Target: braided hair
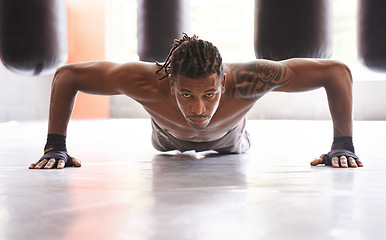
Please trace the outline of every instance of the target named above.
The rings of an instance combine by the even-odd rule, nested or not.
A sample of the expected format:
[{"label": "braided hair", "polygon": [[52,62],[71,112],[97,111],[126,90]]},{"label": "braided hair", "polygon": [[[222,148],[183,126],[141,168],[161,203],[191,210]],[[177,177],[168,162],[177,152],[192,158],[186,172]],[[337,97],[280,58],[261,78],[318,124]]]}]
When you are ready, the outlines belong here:
[{"label": "braided hair", "polygon": [[161,67],[157,70],[157,73],[164,69],[165,75],[159,79],[161,80],[167,77],[171,74],[173,82],[175,80],[175,76],[180,75],[191,78],[196,79],[208,76],[215,73],[222,77],[223,71],[222,58],[216,46],[209,42],[199,39],[195,34],[190,38],[185,32],[184,35],[181,39],[175,39],[172,47],[163,65],[157,62],[157,66]]}]

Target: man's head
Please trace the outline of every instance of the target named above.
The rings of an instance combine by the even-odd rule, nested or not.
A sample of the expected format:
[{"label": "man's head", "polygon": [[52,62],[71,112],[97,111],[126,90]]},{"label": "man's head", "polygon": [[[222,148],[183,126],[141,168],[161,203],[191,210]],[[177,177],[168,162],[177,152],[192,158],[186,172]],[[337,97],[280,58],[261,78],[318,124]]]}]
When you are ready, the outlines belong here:
[{"label": "man's head", "polygon": [[216,46],[207,41],[200,39],[195,35],[191,37],[184,33],[184,36],[180,39],[176,39],[165,62],[158,71],[158,72],[164,69],[166,75],[162,79],[171,75],[172,80],[175,81],[178,74],[179,75],[195,79],[201,78],[216,73],[221,78],[223,74],[222,58]]},{"label": "man's head", "polygon": [[225,75],[223,72],[222,58],[217,48],[212,43],[200,39],[196,36],[190,37],[184,34],[183,38],[176,40],[165,62],[158,71],[165,69],[166,77],[170,77],[171,94],[174,96],[182,114],[190,125],[196,128],[203,128],[207,126],[212,118],[218,107],[220,101],[221,95],[225,90]]}]

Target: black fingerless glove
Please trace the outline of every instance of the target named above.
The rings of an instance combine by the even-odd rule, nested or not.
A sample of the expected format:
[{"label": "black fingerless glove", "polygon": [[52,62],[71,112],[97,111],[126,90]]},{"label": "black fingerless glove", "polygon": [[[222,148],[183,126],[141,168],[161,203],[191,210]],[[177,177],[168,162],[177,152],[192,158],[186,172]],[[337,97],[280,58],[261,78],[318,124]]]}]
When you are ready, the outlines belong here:
[{"label": "black fingerless glove", "polygon": [[355,155],[355,151],[353,143],[352,138],[351,136],[346,136],[344,137],[334,137],[334,140],[332,145],[331,150],[328,154],[324,155],[324,156],[323,160],[326,165],[332,165],[331,161],[333,157],[338,157],[338,158],[342,156],[351,157],[355,159],[359,158]]},{"label": "black fingerless glove", "polygon": [[48,134],[47,138],[47,142],[44,149],[44,154],[42,157],[39,161],[41,161],[44,159],[48,160],[52,158],[56,159],[56,166],[58,161],[58,160],[62,159],[66,162],[65,167],[73,166],[73,164],[72,159],[70,155],[68,155],[66,147],[66,136],[55,134]]}]

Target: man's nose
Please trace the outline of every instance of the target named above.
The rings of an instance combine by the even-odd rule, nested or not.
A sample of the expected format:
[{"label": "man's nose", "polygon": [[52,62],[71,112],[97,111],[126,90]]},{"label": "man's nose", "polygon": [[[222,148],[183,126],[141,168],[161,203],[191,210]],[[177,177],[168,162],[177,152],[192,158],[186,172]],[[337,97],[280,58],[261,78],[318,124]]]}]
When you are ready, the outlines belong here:
[{"label": "man's nose", "polygon": [[197,115],[201,115],[202,113],[206,112],[206,107],[204,103],[201,99],[195,99],[192,104],[191,108],[191,112]]}]

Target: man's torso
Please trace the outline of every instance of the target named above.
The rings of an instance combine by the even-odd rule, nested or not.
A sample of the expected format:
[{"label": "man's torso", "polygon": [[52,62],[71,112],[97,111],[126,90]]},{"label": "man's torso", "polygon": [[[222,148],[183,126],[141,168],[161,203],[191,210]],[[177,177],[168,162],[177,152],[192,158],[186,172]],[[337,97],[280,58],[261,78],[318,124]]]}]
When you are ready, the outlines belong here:
[{"label": "man's torso", "polygon": [[207,127],[200,129],[195,128],[189,125],[178,107],[174,97],[170,92],[170,86],[168,77],[162,80],[155,79],[149,79],[149,84],[153,84],[159,91],[149,96],[150,100],[140,102],[158,125],[163,128],[175,137],[182,140],[196,142],[205,142],[217,140],[222,137],[241,122],[255,102],[250,102],[240,99],[234,99],[232,96],[232,89],[235,84],[232,76],[227,66],[224,66],[224,71],[227,75],[226,89],[224,94],[222,96],[217,110]]}]

